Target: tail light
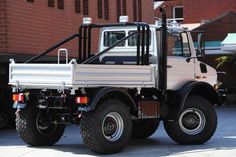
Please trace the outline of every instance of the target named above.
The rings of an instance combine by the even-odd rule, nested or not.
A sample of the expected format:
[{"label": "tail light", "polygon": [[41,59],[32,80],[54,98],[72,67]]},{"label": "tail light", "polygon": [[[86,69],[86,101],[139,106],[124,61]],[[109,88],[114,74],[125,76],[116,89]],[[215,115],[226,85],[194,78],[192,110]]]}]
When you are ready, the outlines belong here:
[{"label": "tail light", "polygon": [[76,97],[75,99],[75,103],[78,104],[88,104],[88,97],[84,96],[85,97]]},{"label": "tail light", "polygon": [[13,101],[24,102],[24,94],[22,93],[18,93],[20,94],[13,94]]}]

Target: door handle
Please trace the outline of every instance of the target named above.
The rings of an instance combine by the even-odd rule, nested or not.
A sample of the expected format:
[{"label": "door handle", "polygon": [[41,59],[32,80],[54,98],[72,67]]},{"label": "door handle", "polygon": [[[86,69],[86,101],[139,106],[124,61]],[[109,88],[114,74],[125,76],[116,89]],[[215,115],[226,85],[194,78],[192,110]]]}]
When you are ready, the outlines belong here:
[{"label": "door handle", "polygon": [[167,65],[167,68],[172,68],[172,66],[171,65]]}]

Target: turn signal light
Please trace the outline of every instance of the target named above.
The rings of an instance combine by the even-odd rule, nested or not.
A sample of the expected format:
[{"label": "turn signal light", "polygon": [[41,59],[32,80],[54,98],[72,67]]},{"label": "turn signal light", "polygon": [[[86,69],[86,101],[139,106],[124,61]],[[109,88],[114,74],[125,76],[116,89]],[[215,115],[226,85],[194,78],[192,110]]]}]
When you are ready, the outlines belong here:
[{"label": "turn signal light", "polygon": [[24,94],[22,93],[18,93],[20,94],[13,94],[13,101],[24,102]]},{"label": "turn signal light", "polygon": [[217,91],[219,88],[219,84],[215,84],[214,87],[215,90]]},{"label": "turn signal light", "polygon": [[88,104],[88,97],[84,97],[86,96],[82,97],[76,97],[75,102],[77,104]]}]

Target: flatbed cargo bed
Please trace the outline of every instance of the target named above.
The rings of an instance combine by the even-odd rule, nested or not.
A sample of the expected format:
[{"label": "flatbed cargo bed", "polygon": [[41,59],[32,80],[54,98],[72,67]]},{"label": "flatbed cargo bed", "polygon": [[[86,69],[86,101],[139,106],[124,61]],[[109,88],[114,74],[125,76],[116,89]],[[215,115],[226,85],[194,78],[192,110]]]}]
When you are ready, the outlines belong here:
[{"label": "flatbed cargo bed", "polygon": [[84,64],[33,64],[11,63],[9,69],[9,85],[17,86],[28,89],[57,89],[61,88],[70,89],[75,89],[85,87],[98,87],[105,86],[133,88],[137,88],[141,87],[143,88],[148,87],[146,88],[156,87],[155,82],[156,74],[156,70],[155,66],[148,66],[126,65],[106,65]]}]

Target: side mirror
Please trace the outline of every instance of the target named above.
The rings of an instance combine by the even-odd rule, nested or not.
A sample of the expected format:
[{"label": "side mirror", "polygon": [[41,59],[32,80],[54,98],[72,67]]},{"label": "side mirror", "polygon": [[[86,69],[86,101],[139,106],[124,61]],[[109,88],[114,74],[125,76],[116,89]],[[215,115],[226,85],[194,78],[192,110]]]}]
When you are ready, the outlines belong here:
[{"label": "side mirror", "polygon": [[198,36],[198,42],[196,54],[197,57],[204,57],[205,55],[205,43],[203,39],[202,40],[203,36],[202,38],[203,34],[201,33],[199,33]]}]

